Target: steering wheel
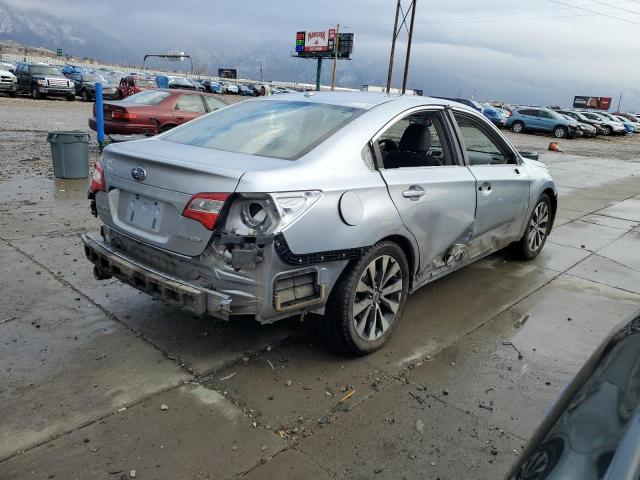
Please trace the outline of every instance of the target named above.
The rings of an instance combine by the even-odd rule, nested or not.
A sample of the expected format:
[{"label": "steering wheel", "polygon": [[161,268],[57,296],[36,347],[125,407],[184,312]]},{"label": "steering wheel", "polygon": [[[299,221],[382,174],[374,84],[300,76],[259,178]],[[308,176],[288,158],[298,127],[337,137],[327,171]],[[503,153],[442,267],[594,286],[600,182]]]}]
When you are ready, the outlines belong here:
[{"label": "steering wheel", "polygon": [[387,138],[388,139],[382,139],[378,140],[378,142],[380,149],[384,152],[398,151],[399,149],[399,145],[395,140]]}]

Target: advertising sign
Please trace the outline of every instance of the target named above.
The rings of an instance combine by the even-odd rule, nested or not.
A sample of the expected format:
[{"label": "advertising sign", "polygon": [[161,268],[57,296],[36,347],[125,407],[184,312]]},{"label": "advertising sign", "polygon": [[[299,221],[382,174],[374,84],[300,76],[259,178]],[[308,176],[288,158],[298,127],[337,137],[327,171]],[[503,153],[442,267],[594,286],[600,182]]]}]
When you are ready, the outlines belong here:
[{"label": "advertising sign", "polygon": [[335,35],[335,28],[324,30],[305,31],[297,32],[296,37],[296,52],[327,52],[332,47]]},{"label": "advertising sign", "polygon": [[611,106],[612,98],[610,97],[598,97],[578,96],[574,96],[573,108],[588,108],[604,110],[608,110]]},{"label": "advertising sign", "polygon": [[237,79],[237,69],[231,69],[219,68],[218,71],[218,77],[230,79]]}]

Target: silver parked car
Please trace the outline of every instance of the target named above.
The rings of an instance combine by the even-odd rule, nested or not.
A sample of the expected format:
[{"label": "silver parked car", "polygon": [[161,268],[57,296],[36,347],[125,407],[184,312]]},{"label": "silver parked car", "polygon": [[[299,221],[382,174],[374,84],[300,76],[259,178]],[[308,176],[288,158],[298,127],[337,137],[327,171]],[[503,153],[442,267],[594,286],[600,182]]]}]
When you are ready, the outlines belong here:
[{"label": "silver parked car", "polygon": [[221,109],[151,139],[108,145],[96,167],[91,189],[92,209],[102,222],[101,237],[84,235],[86,256],[95,264],[94,275],[101,280],[113,276],[143,291],[194,312],[223,318],[251,313],[261,324],[311,312],[323,314],[328,332],[337,344],[355,354],[367,354],[383,345],[397,324],[410,292],[510,244],[525,260],[538,256],[552,228],[558,193],[547,168],[541,163],[521,157],[495,127],[479,113],[456,102],[433,98],[360,93],[297,93],[246,101]]}]

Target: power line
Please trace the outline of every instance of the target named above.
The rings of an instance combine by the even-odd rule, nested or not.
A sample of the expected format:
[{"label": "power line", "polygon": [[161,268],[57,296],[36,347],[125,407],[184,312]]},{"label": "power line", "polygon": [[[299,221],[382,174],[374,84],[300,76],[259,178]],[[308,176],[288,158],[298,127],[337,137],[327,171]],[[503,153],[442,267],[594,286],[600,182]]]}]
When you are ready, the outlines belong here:
[{"label": "power line", "polygon": [[640,26],[640,22],[637,22],[630,20],[618,17],[594,10],[579,6],[570,4],[559,0],[547,0],[547,1],[567,7],[572,7],[578,10],[585,11],[597,15],[620,21],[631,24],[635,25]]},{"label": "power line", "polygon": [[636,15],[640,15],[640,12],[610,4],[599,0],[590,0],[591,2],[599,4],[608,7],[614,8],[618,10],[634,14]]}]

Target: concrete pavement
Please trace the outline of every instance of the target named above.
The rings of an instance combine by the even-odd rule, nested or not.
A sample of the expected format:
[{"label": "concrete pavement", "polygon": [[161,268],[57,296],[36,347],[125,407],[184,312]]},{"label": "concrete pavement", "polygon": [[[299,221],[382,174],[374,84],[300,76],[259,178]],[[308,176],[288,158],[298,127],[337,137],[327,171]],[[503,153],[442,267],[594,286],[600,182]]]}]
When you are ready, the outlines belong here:
[{"label": "concrete pavement", "polygon": [[531,262],[517,262],[501,252],[431,284],[411,297],[402,323],[385,349],[365,358],[351,359],[339,356],[314,334],[312,317],[261,328],[249,319],[222,324],[180,312],[114,281],[95,282],[81,248],[77,233],[98,227],[88,211],[85,180],[60,182],[46,174],[14,173],[0,184],[0,257],[2,261],[0,323],[0,479],[80,478],[120,479],[132,477],[144,479],[207,478],[408,478],[500,478],[514,461],[549,405],[610,328],[640,305],[640,162],[556,154],[542,158],[550,167],[561,190],[558,224],[541,256]]}]

